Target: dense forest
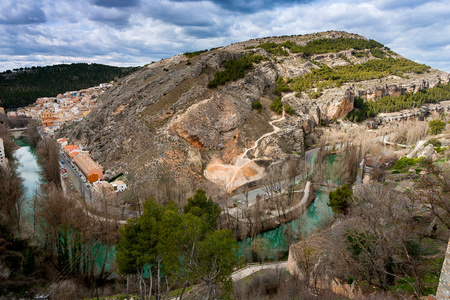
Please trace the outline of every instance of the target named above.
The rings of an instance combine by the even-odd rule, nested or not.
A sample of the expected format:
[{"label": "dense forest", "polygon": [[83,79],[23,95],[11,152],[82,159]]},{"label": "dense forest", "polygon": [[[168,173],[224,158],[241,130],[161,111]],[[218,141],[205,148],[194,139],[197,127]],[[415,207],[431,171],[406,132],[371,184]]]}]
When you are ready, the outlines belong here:
[{"label": "dense forest", "polygon": [[[291,53],[302,53],[307,56],[310,56],[314,54],[321,54],[325,53],[336,52],[353,49],[356,50],[370,49],[372,54],[373,55],[380,58],[384,57],[384,52],[379,49],[384,47],[381,43],[371,40],[344,38],[338,39],[320,39],[312,41],[306,45],[302,46],[290,41],[279,44],[270,42],[259,45],[258,47],[264,49],[273,55],[280,56],[288,56],[289,52],[284,49],[288,48]],[[390,49],[385,47],[388,51]],[[252,46],[247,48],[253,48]]]},{"label": "dense forest", "polygon": [[42,67],[20,68],[21,69],[8,70],[0,74],[0,106],[10,109],[25,106],[35,102],[37,98],[41,97],[52,96],[68,91],[77,90],[90,87],[95,86],[101,83],[108,82],[127,75],[137,70],[137,67],[129,67],[125,68],[96,64],[79,63],[77,64],[65,64]]}]

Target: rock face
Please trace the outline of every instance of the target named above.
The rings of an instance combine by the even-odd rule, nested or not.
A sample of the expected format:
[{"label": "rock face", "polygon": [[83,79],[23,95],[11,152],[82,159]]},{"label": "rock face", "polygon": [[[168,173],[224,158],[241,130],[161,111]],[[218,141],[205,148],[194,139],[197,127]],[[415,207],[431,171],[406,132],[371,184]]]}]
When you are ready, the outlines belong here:
[{"label": "rock face", "polygon": [[[149,64],[119,81],[99,99],[98,107],[74,128],[64,128],[58,135],[68,137],[87,147],[94,159],[115,172],[129,172],[137,185],[169,175],[181,180],[205,180],[202,171],[209,162],[218,160],[224,163],[234,163],[239,155],[249,148],[263,135],[273,130],[269,123],[275,115],[269,108],[274,96],[273,92],[278,76],[285,78],[303,75],[323,64],[332,67],[342,65],[363,63],[374,58],[367,49],[363,57],[355,57],[352,50],[316,55],[307,58],[302,53],[275,57],[257,46],[262,43],[291,41],[303,46],[315,39],[347,37],[357,39],[366,39],[360,35],[332,31],[318,34],[257,39],[239,43],[213,50],[191,58],[181,55]],[[249,154],[259,159],[281,160],[291,154],[303,152],[304,135],[312,132],[321,119],[328,120],[341,117],[353,109],[354,97],[362,97],[368,101],[386,95],[398,95],[431,87],[449,81],[449,75],[436,69],[422,74],[412,74],[402,78],[393,76],[355,83],[344,83],[341,87],[324,90],[323,95],[316,99],[312,99],[304,93],[287,92],[282,95],[282,102],[290,105],[296,112],[291,116],[286,115],[284,121],[277,125],[280,130],[264,139]],[[251,51],[267,58],[246,72],[245,77],[213,89],[207,87],[208,82],[214,78],[214,73],[223,69],[224,63],[231,59],[238,59]],[[264,105],[261,112],[252,109],[252,103],[258,100]]]},{"label": "rock face", "polygon": [[192,106],[184,113],[173,119],[169,127],[170,132],[179,136],[195,147],[200,150],[208,150],[215,149],[229,141],[232,137],[238,134],[239,129],[248,117],[251,112],[251,106],[247,105],[240,105],[239,101],[226,94],[215,94],[212,98],[204,100]]}]

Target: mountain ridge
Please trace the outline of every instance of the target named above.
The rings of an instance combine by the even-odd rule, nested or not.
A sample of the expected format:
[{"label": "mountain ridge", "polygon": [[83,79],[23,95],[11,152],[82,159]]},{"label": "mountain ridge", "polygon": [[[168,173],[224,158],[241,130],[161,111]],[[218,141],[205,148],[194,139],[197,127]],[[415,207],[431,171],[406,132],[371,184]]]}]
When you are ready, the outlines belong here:
[{"label": "mountain ridge", "polygon": [[[74,129],[66,128],[58,134],[69,137],[88,147],[93,157],[109,169],[119,172],[128,171],[138,186],[168,175],[182,181],[207,182],[202,173],[210,162],[219,161],[225,164],[233,164],[245,148],[250,148],[259,137],[273,129],[268,123],[277,116],[270,109],[273,99],[278,97],[284,105],[288,104],[296,111],[277,125],[282,129],[278,133],[267,138],[249,155],[264,165],[304,152],[304,140],[314,133],[314,128],[324,121],[328,122],[346,115],[354,109],[355,98],[361,97],[368,102],[383,96],[395,96],[430,88],[450,81],[447,73],[408,61],[384,46],[367,49],[350,49],[310,55],[294,51],[314,41],[327,47],[348,39],[371,42],[360,35],[334,31],[307,35],[263,38],[237,43],[191,57],[180,55],[149,64],[122,79],[99,99],[98,108]],[[228,70],[225,62],[236,61],[234,68],[239,67],[239,60],[249,54],[261,56],[262,60],[246,70],[244,77],[229,81],[214,88],[208,88],[208,83]],[[349,70],[363,69],[361,75],[375,77],[359,81],[345,79]],[[391,63],[400,65],[389,74],[383,77],[383,64]],[[365,65],[379,61],[382,73],[377,73]],[[260,113],[251,107],[257,100],[264,107]],[[279,78],[285,83],[284,92],[277,91],[281,82]],[[407,72],[414,69],[425,70],[421,73]],[[339,44],[338,50],[348,46]],[[318,79],[307,79],[314,76]]]}]

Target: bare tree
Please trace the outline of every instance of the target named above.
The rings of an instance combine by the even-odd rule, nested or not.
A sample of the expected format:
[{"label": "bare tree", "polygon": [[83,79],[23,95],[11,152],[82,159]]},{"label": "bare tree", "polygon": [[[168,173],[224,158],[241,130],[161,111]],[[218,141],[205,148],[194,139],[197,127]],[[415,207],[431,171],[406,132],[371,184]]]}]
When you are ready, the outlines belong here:
[{"label": "bare tree", "polygon": [[37,152],[41,167],[42,167],[42,174],[48,183],[53,183],[56,187],[61,188],[61,181],[60,168],[58,156],[58,148],[55,141],[49,138],[46,138],[41,141]]},{"label": "bare tree", "polygon": [[[104,282],[110,275],[113,270],[106,270],[108,253],[113,245],[118,241],[117,220],[111,216],[103,217],[98,217],[94,214],[90,213],[79,198],[66,195],[52,183],[46,186],[36,197],[36,220],[40,237],[38,241],[45,254],[59,271],[59,277],[63,278],[70,273],[82,275],[87,282]],[[98,269],[98,261],[102,263]]]},{"label": "bare tree", "polygon": [[[401,282],[410,285],[417,297],[421,297],[422,291],[421,273],[424,269],[419,267],[421,243],[414,231],[414,211],[405,194],[398,192],[386,185],[373,184],[373,185],[359,187],[356,191],[356,200],[353,205],[350,215],[337,226],[334,226],[327,236],[325,262],[329,267],[331,275],[344,280],[350,276],[358,280],[365,280],[370,284],[378,287],[385,291],[396,282]],[[408,278],[414,278],[413,282]]]},{"label": "bare tree", "polygon": [[6,124],[0,124],[0,138],[4,139],[3,140],[4,149],[6,158],[8,158],[8,160],[12,160],[13,158],[13,152],[16,147],[13,140],[11,138],[8,127]]},{"label": "bare tree", "polygon": [[253,210],[253,215],[254,225],[252,229],[252,237],[255,238],[258,236],[261,230],[261,225],[262,227],[261,220],[261,205],[260,200],[261,202],[261,197],[259,194],[256,196],[255,203]]},{"label": "bare tree", "polygon": [[266,203],[270,202],[278,212],[279,215],[285,211],[285,207],[282,195],[283,183],[283,177],[282,166],[279,164],[272,167],[267,171],[266,175],[262,181],[263,185],[263,189],[268,199]]},{"label": "bare tree", "polygon": [[22,215],[22,210],[23,202],[24,198],[22,194],[22,181],[10,166],[10,163],[5,167],[0,166],[0,223],[6,226],[13,232],[17,231],[20,235],[21,231]]},{"label": "bare tree", "polygon": [[448,229],[450,229],[450,170],[447,170],[430,161],[427,163],[428,174],[422,176],[418,188],[413,191],[411,196],[413,200],[417,200],[421,203],[423,207],[427,209]]}]

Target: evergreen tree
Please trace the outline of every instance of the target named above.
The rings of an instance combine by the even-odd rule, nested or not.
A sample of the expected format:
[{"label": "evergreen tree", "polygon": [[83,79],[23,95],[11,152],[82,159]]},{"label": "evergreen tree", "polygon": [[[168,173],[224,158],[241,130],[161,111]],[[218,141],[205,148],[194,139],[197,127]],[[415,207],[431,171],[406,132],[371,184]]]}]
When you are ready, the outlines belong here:
[{"label": "evergreen tree", "polygon": [[332,207],[332,212],[346,215],[348,212],[353,195],[353,192],[351,188],[345,184],[344,185],[334,191],[329,193],[329,201],[328,206]]}]

